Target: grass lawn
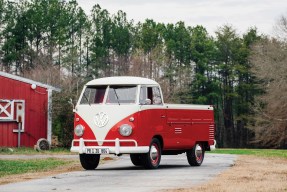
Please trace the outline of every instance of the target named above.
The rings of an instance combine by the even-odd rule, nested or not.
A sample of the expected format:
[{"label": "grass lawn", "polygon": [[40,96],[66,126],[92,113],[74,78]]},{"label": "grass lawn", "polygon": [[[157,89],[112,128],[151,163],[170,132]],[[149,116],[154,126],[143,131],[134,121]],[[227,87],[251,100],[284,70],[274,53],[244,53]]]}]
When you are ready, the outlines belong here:
[{"label": "grass lawn", "polygon": [[287,150],[268,149],[229,149],[225,148],[227,149],[217,149],[214,151],[207,152],[210,153],[228,154],[245,155],[253,155],[263,157],[276,157],[287,158]]},{"label": "grass lawn", "polygon": [[19,174],[30,172],[47,171],[53,169],[57,167],[66,165],[72,162],[70,161],[59,159],[51,158],[47,158],[47,159],[19,160],[1,160],[0,158],[0,178],[5,176]]},{"label": "grass lawn", "polygon": [[[71,160],[55,158],[51,158],[47,157],[48,158],[34,159],[30,159],[24,160],[22,159],[18,160],[6,159],[0,159],[0,178],[4,178],[10,175],[16,175],[30,173],[47,172],[60,169],[64,167],[68,167],[74,164],[76,160]],[[6,148],[2,147],[1,149],[0,147],[0,156],[3,155],[60,155],[73,154],[68,150],[70,149],[62,148],[56,148],[46,151],[37,151],[32,148],[23,147],[19,148]],[[1,179],[0,182],[1,184]]]}]

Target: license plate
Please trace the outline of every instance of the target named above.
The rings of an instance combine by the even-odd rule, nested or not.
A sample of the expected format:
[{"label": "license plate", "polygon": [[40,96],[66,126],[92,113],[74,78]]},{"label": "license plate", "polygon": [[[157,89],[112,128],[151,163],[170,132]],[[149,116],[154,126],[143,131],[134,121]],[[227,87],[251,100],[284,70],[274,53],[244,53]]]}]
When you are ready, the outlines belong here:
[{"label": "license plate", "polygon": [[109,149],[107,148],[88,148],[87,150],[86,148],[86,153],[89,154],[109,154]]}]

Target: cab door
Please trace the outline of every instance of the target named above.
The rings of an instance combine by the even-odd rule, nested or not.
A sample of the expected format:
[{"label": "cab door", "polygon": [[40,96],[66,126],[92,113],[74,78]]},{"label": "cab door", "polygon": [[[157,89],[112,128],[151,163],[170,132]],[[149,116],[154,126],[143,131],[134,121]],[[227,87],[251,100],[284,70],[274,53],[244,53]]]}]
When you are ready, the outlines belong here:
[{"label": "cab door", "polygon": [[158,135],[159,135],[163,136],[166,131],[166,108],[163,104],[161,93],[159,86],[141,86],[140,91],[139,104],[140,102],[140,113],[139,111],[140,117],[139,126],[141,129],[142,137],[146,137],[146,141],[149,144],[153,136]]}]

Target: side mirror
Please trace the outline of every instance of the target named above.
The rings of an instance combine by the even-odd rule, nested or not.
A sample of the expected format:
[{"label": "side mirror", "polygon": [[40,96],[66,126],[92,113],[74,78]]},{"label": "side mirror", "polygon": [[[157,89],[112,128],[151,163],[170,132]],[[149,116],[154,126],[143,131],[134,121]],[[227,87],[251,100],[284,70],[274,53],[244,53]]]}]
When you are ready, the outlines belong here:
[{"label": "side mirror", "polygon": [[68,102],[68,103],[72,105],[73,109],[74,112],[75,104],[74,106],[73,101],[71,97]]}]

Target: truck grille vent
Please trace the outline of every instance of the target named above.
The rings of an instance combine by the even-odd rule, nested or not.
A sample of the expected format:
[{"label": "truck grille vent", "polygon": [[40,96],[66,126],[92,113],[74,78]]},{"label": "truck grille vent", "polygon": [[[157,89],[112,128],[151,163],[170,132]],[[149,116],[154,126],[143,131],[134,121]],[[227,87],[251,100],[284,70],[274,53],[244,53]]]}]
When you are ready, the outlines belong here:
[{"label": "truck grille vent", "polygon": [[175,134],[181,134],[182,132],[182,128],[175,128]]},{"label": "truck grille vent", "polygon": [[214,140],[214,124],[210,124],[212,125],[209,125],[209,140]]}]

